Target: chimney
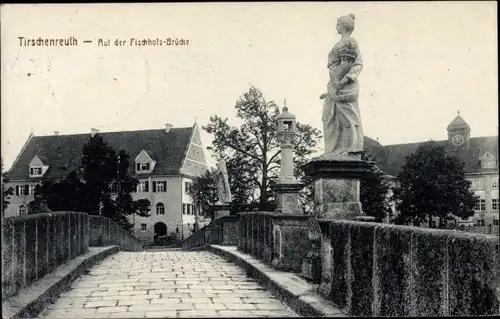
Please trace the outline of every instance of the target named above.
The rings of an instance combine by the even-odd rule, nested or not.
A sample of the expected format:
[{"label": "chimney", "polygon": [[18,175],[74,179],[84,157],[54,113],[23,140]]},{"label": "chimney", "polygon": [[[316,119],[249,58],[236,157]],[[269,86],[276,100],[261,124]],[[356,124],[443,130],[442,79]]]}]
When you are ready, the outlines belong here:
[{"label": "chimney", "polygon": [[99,130],[95,128],[91,128],[91,137],[93,137],[100,132],[99,131]]},{"label": "chimney", "polygon": [[57,136],[58,136],[60,132],[58,131],[54,131],[54,135]]},{"label": "chimney", "polygon": [[165,126],[165,132],[168,133],[173,126],[172,124],[166,123]]}]

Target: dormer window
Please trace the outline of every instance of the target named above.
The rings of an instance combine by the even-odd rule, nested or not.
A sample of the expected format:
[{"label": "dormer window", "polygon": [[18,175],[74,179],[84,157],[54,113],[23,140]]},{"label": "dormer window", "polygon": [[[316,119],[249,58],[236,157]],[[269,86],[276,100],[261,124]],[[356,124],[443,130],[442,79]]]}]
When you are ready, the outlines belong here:
[{"label": "dormer window", "polygon": [[48,170],[49,166],[44,164],[41,160],[37,155],[35,155],[29,164],[29,176],[32,177],[39,177],[43,176],[46,172]]},{"label": "dormer window", "polygon": [[139,172],[145,171],[149,171],[150,169],[150,163],[148,162],[144,163],[136,163],[136,170]]},{"label": "dormer window", "polygon": [[136,173],[151,173],[154,169],[156,162],[151,157],[145,150],[142,150],[135,160]]},{"label": "dormer window", "polygon": [[30,167],[30,175],[31,177],[42,176],[42,167]]},{"label": "dormer window", "polygon": [[496,168],[496,157],[493,155],[487,152],[480,158],[481,164],[481,168],[485,168],[488,169],[492,168]]}]

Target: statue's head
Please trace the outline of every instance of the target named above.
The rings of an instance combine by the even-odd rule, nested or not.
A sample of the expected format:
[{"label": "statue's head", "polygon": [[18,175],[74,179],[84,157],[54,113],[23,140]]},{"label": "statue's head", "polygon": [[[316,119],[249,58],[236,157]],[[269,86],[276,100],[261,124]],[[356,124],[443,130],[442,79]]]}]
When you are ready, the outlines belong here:
[{"label": "statue's head", "polygon": [[355,15],[351,13],[351,14],[344,16],[339,17],[337,21],[337,25],[336,29],[339,34],[348,34],[350,35],[353,31],[355,27]]}]

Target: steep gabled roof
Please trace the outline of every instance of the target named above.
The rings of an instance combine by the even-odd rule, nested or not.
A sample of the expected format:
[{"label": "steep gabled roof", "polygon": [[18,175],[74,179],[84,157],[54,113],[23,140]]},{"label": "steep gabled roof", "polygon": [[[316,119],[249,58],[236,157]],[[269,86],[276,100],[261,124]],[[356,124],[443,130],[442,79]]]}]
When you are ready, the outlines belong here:
[{"label": "steep gabled roof", "polygon": [[[163,129],[99,133],[108,144],[114,148],[116,152],[124,148],[129,155],[131,164],[129,168],[130,172],[134,172],[133,160],[144,149],[157,163],[152,173],[154,175],[178,175],[180,167],[194,127],[172,128],[168,133]],[[45,164],[50,166],[45,176],[49,178],[63,178],[72,170],[79,171],[81,162],[83,146],[90,140],[90,133],[83,134],[48,136],[32,136],[7,175],[12,180],[37,180],[29,177],[28,165],[35,155],[39,156]]]}]

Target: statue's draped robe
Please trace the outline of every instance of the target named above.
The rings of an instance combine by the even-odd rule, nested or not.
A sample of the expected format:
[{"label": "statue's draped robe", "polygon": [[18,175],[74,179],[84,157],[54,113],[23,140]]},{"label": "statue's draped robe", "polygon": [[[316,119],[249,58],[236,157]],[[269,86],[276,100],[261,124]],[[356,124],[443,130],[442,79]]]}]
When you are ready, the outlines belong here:
[{"label": "statue's draped robe", "polygon": [[217,178],[218,196],[218,201],[221,203],[226,203],[231,202],[231,194],[226,165],[225,163],[220,163],[217,165],[219,168],[219,170]]},{"label": "statue's draped robe", "polygon": [[360,153],[363,149],[363,134],[359,109],[358,105],[359,85],[357,78],[363,67],[361,55],[356,42],[357,57],[350,69],[345,75],[349,80],[347,84],[342,85],[339,89],[335,89],[333,85],[338,78],[341,70],[340,66],[340,62],[339,50],[345,41],[356,41],[350,37],[337,42],[329,54],[328,59],[330,78],[327,88],[327,94],[324,102],[322,118],[325,143],[325,155],[334,156],[347,155],[350,153]]}]

